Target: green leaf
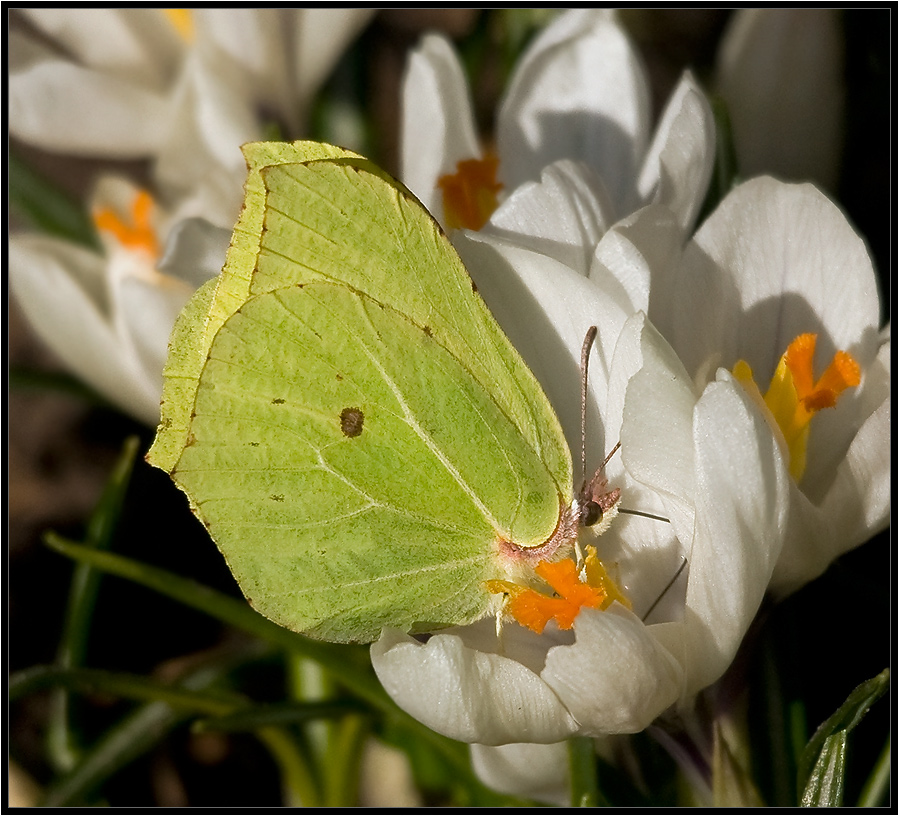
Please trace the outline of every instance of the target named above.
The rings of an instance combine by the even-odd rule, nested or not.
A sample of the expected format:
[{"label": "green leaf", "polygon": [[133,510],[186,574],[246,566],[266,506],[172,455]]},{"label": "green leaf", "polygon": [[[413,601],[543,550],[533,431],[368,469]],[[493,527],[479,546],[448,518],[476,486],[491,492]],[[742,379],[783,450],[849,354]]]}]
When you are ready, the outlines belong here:
[{"label": "green leaf", "polygon": [[847,739],[849,733],[865,715],[873,703],[883,695],[889,686],[889,668],[860,685],[850,694],[846,701],[814,734],[801,757],[798,775],[798,788],[801,792],[800,801],[803,806],[841,806],[843,795]]},{"label": "green leaf", "polygon": [[[112,728],[89,750],[85,751],[70,771],[53,782],[46,795],[44,806],[76,804],[90,796],[107,778],[151,748],[177,725],[198,713],[225,718],[232,712],[251,707],[251,703],[240,695],[208,687],[223,674],[223,669],[217,665],[203,667],[190,675],[179,685],[165,684],[142,676],[85,669],[68,669],[52,666],[33,667],[10,677],[9,694],[11,701],[49,686],[62,685],[69,689],[113,695],[148,703],[127,716]],[[268,723],[257,722],[256,736],[266,745],[281,769],[286,803],[292,805],[316,806],[319,802],[317,788],[306,762],[290,734]]]},{"label": "green leaf", "polygon": [[874,807],[881,806],[886,799],[890,786],[891,760],[891,738],[887,737],[885,745],[869,777],[864,786],[858,803],[858,807]]},{"label": "green leaf", "polygon": [[369,667],[366,650],[357,647],[339,646],[309,639],[278,626],[255,612],[246,602],[226,595],[199,583],[162,569],[109,552],[99,551],[76,544],[52,532],[45,534],[45,541],[50,547],[67,556],[89,564],[104,571],[136,582],[280,647],[306,656],[317,661],[334,673],[345,687],[377,708],[393,712],[398,710],[383,690]]},{"label": "green leaf", "polygon": [[[57,653],[57,665],[67,668],[83,664],[90,630],[90,626],[100,581],[100,573],[86,564],[77,564],[73,572],[62,635]],[[106,550],[110,545],[129,483],[139,443],[138,437],[131,437],[124,443],[122,452],[105,487],[104,492],[87,526],[85,545]],[[54,694],[53,709],[47,732],[48,750],[52,762],[60,770],[68,770],[74,767],[81,748],[72,723],[71,701],[66,691],[62,689]]]},{"label": "green leaf", "polygon": [[198,732],[213,731],[251,731],[262,727],[275,725],[280,726],[298,724],[320,719],[340,719],[367,710],[359,701],[352,699],[309,702],[297,702],[277,704],[255,705],[221,716],[199,720],[193,724],[192,729]]},{"label": "green leaf", "polygon": [[804,807],[840,807],[843,801],[848,731],[840,730],[828,736],[824,741],[801,797],[800,804]]},{"label": "green leaf", "polygon": [[36,228],[53,236],[75,242],[93,249],[99,249],[100,245],[92,222],[83,207],[30,167],[21,159],[11,152],[8,156],[8,193],[11,210]]},{"label": "green leaf", "polygon": [[142,676],[91,669],[50,666],[36,666],[16,673],[9,678],[9,699],[13,701],[23,696],[48,687],[60,686],[85,692],[100,693],[142,701],[162,702],[170,707],[207,714],[222,715],[231,711],[237,706],[245,704],[241,697],[229,693],[208,691],[196,691],[188,687],[166,684]]},{"label": "green leaf", "polygon": [[55,807],[86,803],[110,776],[149,750],[177,725],[198,709],[221,714],[230,705],[229,700],[236,699],[207,689],[224,673],[221,665],[204,666],[188,675],[179,686],[167,686],[142,677],[83,669],[63,669],[56,667],[38,667],[18,673],[9,680],[10,699],[14,699],[48,685],[63,683],[70,688],[100,691],[139,700],[152,700],[126,716],[109,730],[89,749],[84,752],[72,770],[53,781],[46,791],[42,806]]}]

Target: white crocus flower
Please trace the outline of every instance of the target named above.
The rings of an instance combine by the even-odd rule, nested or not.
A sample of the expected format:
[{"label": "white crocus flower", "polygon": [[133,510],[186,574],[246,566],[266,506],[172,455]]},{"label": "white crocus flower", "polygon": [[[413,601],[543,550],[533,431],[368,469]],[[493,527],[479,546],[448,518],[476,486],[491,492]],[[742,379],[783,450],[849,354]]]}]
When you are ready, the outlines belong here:
[{"label": "white crocus flower", "polygon": [[[19,10],[43,37],[32,36],[20,27],[10,31],[9,130],[14,137],[49,151],[109,158],[141,158],[157,156],[174,137],[184,67],[198,56],[216,70],[226,70],[234,91],[248,101],[257,120],[261,116],[277,122],[288,131],[302,129],[305,107],[344,49],[373,15],[369,9],[32,9]],[[196,117],[204,142],[216,143],[219,120]]]},{"label": "white crocus flower", "polygon": [[[599,336],[589,383],[592,413],[588,428],[592,458],[597,459],[602,427],[606,445],[621,438],[625,455],[613,458],[605,469],[611,485],[621,487],[625,507],[659,513],[670,519],[671,524],[623,515],[595,542],[606,565],[615,564],[632,610],[616,602],[605,611],[583,607],[569,632],[550,625],[540,634],[508,622],[498,636],[493,620],[432,635],[426,642],[389,629],[372,648],[372,662],[386,690],[406,710],[433,729],[457,739],[488,747],[512,743],[554,743],[573,735],[593,736],[640,731],[673,706],[684,704],[727,669],[761,601],[780,551],[786,521],[785,486],[788,478],[783,457],[749,395],[726,373],[700,392],[667,345],[642,315],[622,306],[618,282],[598,269],[595,281],[543,254],[483,234],[460,237],[459,246],[478,287],[548,393],[574,451],[579,449],[579,353],[588,326],[605,322],[613,328]],[[650,419],[668,432],[668,449],[662,452],[632,441]],[[683,576],[649,615],[654,603],[685,558],[689,565]],[[481,747],[477,752],[481,764],[513,760],[515,749],[502,755]],[[558,795],[558,781],[546,780],[544,799],[553,800]],[[612,231],[603,240],[619,243],[623,236]],[[582,533],[582,545],[591,542],[590,529]],[[633,467],[644,477],[640,483],[630,474]]]},{"label": "white crocus flower", "polygon": [[880,303],[875,273],[867,248],[840,210],[812,185],[789,185],[764,177],[740,185],[725,198],[687,246],[679,263],[653,278],[649,314],[700,387],[721,365],[743,377],[748,392],[768,404],[761,410],[790,462],[790,530],[770,587],[776,595],[788,593],[820,574],[836,556],[862,543],[887,526],[890,504],[890,342],[889,327],[880,331]]},{"label": "white crocus flower", "polygon": [[788,180],[812,181],[834,191],[839,178],[845,95],[843,39],[838,8],[756,8],[735,10],[719,47],[716,75],[716,88],[727,104],[740,173],[744,178],[766,173]]},{"label": "white crocus flower", "polygon": [[[220,271],[230,233],[200,221],[182,220],[174,226],[147,192],[120,178],[106,177],[99,181],[92,202],[92,212],[103,249],[102,254],[71,242],[39,234],[19,234],[9,237],[9,267],[12,292],[35,331],[71,371],[116,405],[145,423],[155,425],[158,421],[163,368],[169,335],[179,312],[197,287]],[[163,258],[163,240],[168,238],[168,250]]]},{"label": "white crocus flower", "polygon": [[[668,710],[688,715],[690,699],[724,673],[767,591],[782,593],[819,573],[836,552],[859,543],[885,525],[888,512],[889,339],[877,331],[878,303],[873,271],[863,244],[836,208],[814,188],[759,179],[732,192],[681,254],[680,230],[672,214],[657,206],[647,208],[602,234],[586,271],[565,266],[564,258],[583,259],[572,236],[591,234],[590,197],[564,163],[546,169],[543,184],[527,185],[514,194],[529,201],[521,211],[542,212],[563,239],[554,245],[536,240],[531,219],[520,245],[486,232],[457,234],[456,241],[487,302],[548,392],[572,445],[577,450],[577,356],[580,338],[590,323],[601,327],[590,371],[591,389],[608,442],[620,438],[623,451],[607,467],[611,485],[622,486],[625,506],[665,514],[671,525],[620,516],[597,543],[604,561],[617,564],[635,613],[614,605],[604,612],[583,608],[570,633],[547,628],[541,636],[508,623],[499,641],[489,622],[433,635],[425,643],[388,630],[372,648],[372,661],[386,689],[400,705],[434,729],[471,743],[481,778],[502,790],[521,792],[560,805],[566,786],[558,774],[534,774],[520,784],[536,743],[551,744],[572,734],[593,735],[640,730]],[[817,414],[807,440],[807,469],[797,481],[795,451],[737,361],[743,357],[756,373],[770,376],[793,337],[815,330],[825,351],[847,348],[861,369],[861,386],[846,392],[835,409]],[[646,621],[640,619],[684,557],[688,569]],[[563,768],[562,747],[546,745],[546,762]],[[655,315],[673,348],[642,315]],[[595,414],[587,433],[597,439],[599,423]]]},{"label": "white crocus flower", "polygon": [[536,38],[517,66],[497,115],[496,157],[483,150],[477,138],[469,92],[458,58],[446,38],[427,35],[410,59],[404,79],[401,178],[444,226],[481,229],[503,196],[525,183],[538,181],[544,168],[559,159],[579,160],[589,171],[579,170],[596,199],[602,230],[649,202],[669,204],[684,229],[690,229],[700,208],[711,173],[715,134],[710,108],[692,77],[687,72],[674,92],[655,131],[651,134],[648,84],[639,56],[612,12],[605,10],[574,10],[561,15]]}]

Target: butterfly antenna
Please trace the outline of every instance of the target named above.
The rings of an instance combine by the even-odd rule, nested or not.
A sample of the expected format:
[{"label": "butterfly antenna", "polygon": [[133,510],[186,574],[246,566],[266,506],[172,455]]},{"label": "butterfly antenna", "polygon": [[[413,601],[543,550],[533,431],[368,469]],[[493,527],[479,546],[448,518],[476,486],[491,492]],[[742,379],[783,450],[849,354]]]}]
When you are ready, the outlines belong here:
[{"label": "butterfly antenna", "polygon": [[582,376],[581,385],[581,458],[582,484],[586,484],[586,408],[588,373],[589,357],[597,332],[597,326],[591,326],[587,332],[582,346],[581,361],[581,372]]},{"label": "butterfly antenna", "polygon": [[666,585],[659,595],[646,612],[641,619],[644,623],[662,599],[671,588],[683,571],[687,564],[687,560],[686,557],[682,557],[682,562],[674,575]]},{"label": "butterfly antenna", "polygon": [[664,522],[666,523],[670,523],[670,519],[657,515],[645,512],[620,508],[617,512],[621,513],[650,519]]}]

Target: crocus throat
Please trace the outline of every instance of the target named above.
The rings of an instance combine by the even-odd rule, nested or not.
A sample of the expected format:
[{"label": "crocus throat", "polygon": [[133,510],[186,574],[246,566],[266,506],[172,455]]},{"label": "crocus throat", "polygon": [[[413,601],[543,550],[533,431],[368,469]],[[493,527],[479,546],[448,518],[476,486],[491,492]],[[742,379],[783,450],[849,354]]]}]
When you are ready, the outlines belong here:
[{"label": "crocus throat", "polygon": [[595,548],[588,546],[583,570],[579,570],[572,558],[554,562],[541,561],[535,568],[536,574],[548,584],[554,594],[543,593],[532,588],[501,580],[486,581],[485,586],[489,592],[507,596],[505,611],[522,625],[541,634],[549,621],[554,620],[561,629],[571,629],[580,610],[585,607],[605,609],[616,600],[630,609],[631,604],[608,573],[596,554]]},{"label": "crocus throat", "polygon": [[773,420],[781,431],[789,453],[791,475],[798,482],[805,473],[810,421],[819,410],[835,406],[841,393],[847,388],[858,386],[861,378],[860,366],[848,352],[838,350],[821,376],[815,381],[813,373],[813,361],[817,335],[804,333],[792,341],[781,358],[767,391],[762,398],[749,365],[741,359],[733,368],[733,374],[750,393],[763,400],[769,412],[769,421]]},{"label": "crocus throat", "polygon": [[488,155],[481,159],[471,159],[457,162],[457,173],[441,176],[437,183],[443,194],[444,219],[447,227],[451,229],[465,228],[475,230],[481,229],[498,206],[498,194],[503,185],[496,180],[499,161],[496,156]]},{"label": "crocus throat", "polygon": [[94,214],[94,222],[98,230],[109,233],[123,246],[132,250],[142,250],[149,254],[154,260],[159,257],[160,248],[152,220],[154,202],[152,197],[146,190],[140,190],[135,195],[131,206],[130,223],[126,223],[116,212],[109,208],[100,208]]},{"label": "crocus throat", "polygon": [[164,8],[163,12],[169,21],[184,41],[192,44],[195,34],[193,14],[191,9],[168,8]]}]

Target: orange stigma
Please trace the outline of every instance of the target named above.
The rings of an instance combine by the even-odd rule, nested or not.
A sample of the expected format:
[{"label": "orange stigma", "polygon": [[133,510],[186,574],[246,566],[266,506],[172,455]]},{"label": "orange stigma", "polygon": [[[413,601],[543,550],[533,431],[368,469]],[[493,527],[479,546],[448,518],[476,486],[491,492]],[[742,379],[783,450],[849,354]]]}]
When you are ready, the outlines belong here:
[{"label": "orange stigma", "polygon": [[457,173],[441,176],[437,183],[443,194],[444,217],[447,227],[451,229],[463,228],[478,230],[484,226],[498,206],[498,194],[503,185],[496,180],[499,161],[496,156],[488,155],[481,159],[471,159],[457,162]]},{"label": "orange stigma", "polygon": [[780,429],[789,451],[791,475],[798,481],[805,472],[808,440],[811,419],[821,409],[835,407],[843,390],[860,385],[861,373],[859,365],[847,351],[837,351],[822,375],[815,381],[813,370],[813,361],[817,336],[811,332],[796,337],[790,344],[781,359],[766,393],[762,398],[749,365],[741,360],[734,366],[733,373],[751,393],[763,401],[770,415],[769,419]]},{"label": "orange stigma", "polygon": [[585,607],[605,609],[615,600],[630,608],[630,603],[609,576],[592,547],[587,547],[588,553],[584,568],[585,580],[581,576],[574,560],[566,559],[556,562],[541,561],[535,568],[535,573],[548,584],[555,594],[548,595],[531,588],[505,581],[496,580],[485,582],[489,592],[508,595],[506,611],[519,623],[537,633],[542,633],[549,621],[554,620],[561,629],[571,629],[580,610]]},{"label": "orange stigma", "polygon": [[144,250],[155,258],[159,256],[160,249],[152,221],[152,215],[154,203],[152,196],[146,190],[139,190],[133,199],[130,216],[130,223],[126,223],[116,212],[109,208],[99,208],[94,215],[94,222],[98,230],[109,233],[124,247],[134,250]]}]

